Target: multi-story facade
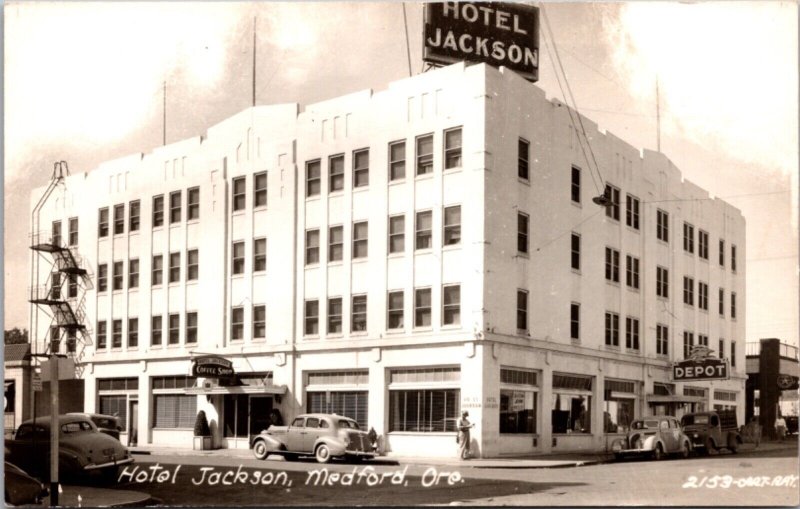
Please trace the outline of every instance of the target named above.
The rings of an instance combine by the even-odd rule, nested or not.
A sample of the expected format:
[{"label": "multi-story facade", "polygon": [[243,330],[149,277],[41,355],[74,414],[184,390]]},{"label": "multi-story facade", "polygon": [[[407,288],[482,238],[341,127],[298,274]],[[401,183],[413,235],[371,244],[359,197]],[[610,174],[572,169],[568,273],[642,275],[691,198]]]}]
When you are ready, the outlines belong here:
[{"label": "multi-story facade", "polygon": [[[464,408],[476,424],[473,448],[483,456],[604,448],[637,416],[725,404],[744,412],[745,221],[738,210],[687,181],[663,154],[634,148],[582,118],[600,174],[588,166],[576,113],[512,72],[481,65],[458,64],[393,83],[383,92],[364,91],[301,108],[297,104],[253,107],[209,129],[206,135],[103,164],[91,173],[69,177],[63,190],[44,207],[40,227],[77,218],[76,248],[95,284],[87,293],[86,314],[93,344],[80,353],[87,410],[123,414],[128,438],[140,443],[190,447],[196,411],[206,410],[217,447],[247,447],[248,436],[266,427],[273,408],[286,420],[306,410],[344,413],[382,434],[385,449],[395,454],[454,455],[455,421]],[[724,381],[685,383],[671,381],[671,364],[685,357],[689,344],[706,344],[731,360],[731,378]],[[239,378],[236,386],[191,377],[191,358],[210,353],[230,359]],[[592,201],[607,185],[612,204],[603,208]]]}]

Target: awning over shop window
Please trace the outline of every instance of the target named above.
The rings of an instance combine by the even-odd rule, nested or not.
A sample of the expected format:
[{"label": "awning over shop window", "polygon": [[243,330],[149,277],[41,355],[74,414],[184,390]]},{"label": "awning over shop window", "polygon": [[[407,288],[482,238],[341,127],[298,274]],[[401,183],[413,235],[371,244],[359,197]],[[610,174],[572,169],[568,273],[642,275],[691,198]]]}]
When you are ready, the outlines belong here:
[{"label": "awning over shop window", "polygon": [[242,385],[240,386],[224,386],[202,387],[188,387],[184,389],[186,394],[199,395],[230,394],[267,394],[282,395],[286,393],[286,386],[264,385],[255,386],[251,385]]},{"label": "awning over shop window", "polygon": [[703,397],[680,395],[665,395],[647,394],[646,399],[649,404],[656,403],[703,403],[707,402],[707,399]]}]

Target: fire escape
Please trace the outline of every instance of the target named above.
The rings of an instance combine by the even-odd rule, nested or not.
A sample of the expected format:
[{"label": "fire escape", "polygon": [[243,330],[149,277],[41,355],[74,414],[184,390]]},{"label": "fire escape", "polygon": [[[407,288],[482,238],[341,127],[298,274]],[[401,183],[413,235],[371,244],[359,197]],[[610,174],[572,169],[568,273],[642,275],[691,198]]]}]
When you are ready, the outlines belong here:
[{"label": "fire escape", "polygon": [[[91,279],[76,248],[68,245],[63,240],[60,227],[47,230],[38,228],[41,209],[58,186],[65,186],[64,179],[70,174],[65,161],[55,163],[53,176],[48,186],[33,212],[30,248],[32,250],[31,283],[29,290],[29,302],[34,305],[31,338],[34,345],[38,339],[46,346],[44,352],[33,352],[41,354],[60,354],[71,358],[75,361],[77,376],[81,377],[83,369],[82,363],[85,347],[91,345],[90,332],[85,324],[86,310],[86,293],[91,287]],[[38,328],[40,311],[50,319],[45,338],[39,337]],[[44,283],[39,283],[45,267],[48,268]]]}]

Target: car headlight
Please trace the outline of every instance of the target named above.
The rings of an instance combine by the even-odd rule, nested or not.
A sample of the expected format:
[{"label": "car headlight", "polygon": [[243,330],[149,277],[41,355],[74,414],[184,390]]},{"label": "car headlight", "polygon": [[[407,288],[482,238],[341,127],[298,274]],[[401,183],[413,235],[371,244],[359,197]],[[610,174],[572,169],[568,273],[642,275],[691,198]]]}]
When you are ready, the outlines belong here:
[{"label": "car headlight", "polygon": [[612,444],[612,450],[613,452],[617,452],[621,451],[623,447],[621,442],[619,441],[614,441]]}]

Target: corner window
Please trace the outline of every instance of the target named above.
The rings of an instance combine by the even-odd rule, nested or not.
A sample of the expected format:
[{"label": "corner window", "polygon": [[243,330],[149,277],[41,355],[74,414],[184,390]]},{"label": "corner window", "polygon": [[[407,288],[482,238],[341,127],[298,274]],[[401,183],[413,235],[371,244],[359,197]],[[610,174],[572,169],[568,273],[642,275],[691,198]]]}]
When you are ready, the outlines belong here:
[{"label": "corner window", "polygon": [[444,168],[447,169],[462,167],[462,128],[457,128],[445,131],[444,135],[445,141],[445,150],[444,154],[445,164]]},{"label": "corner window", "polygon": [[405,141],[397,141],[389,144],[389,177],[390,181],[401,180],[405,178],[405,162],[406,156]]},{"label": "corner window", "polygon": [[421,136],[416,139],[416,175],[420,175],[431,174],[433,171],[433,134]]},{"label": "corner window", "polygon": [[337,155],[329,158],[329,192],[341,191],[344,187],[344,155]]},{"label": "corner window", "polygon": [[355,188],[368,186],[369,182],[369,149],[364,149],[353,152],[353,187]]}]

